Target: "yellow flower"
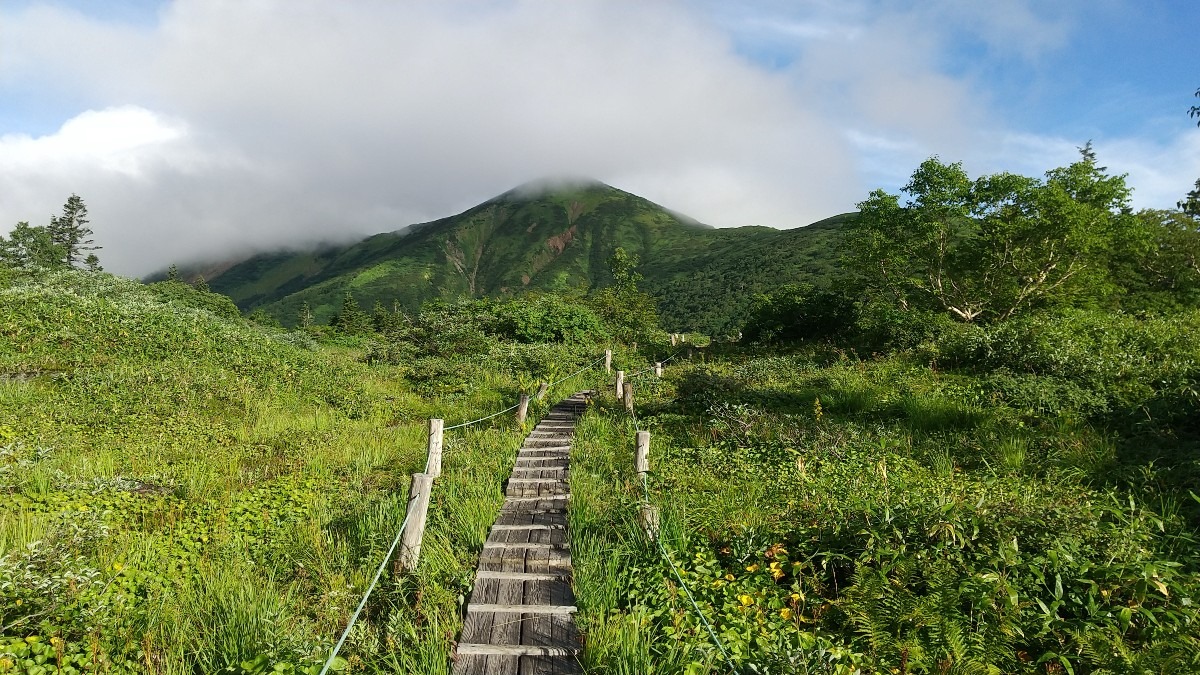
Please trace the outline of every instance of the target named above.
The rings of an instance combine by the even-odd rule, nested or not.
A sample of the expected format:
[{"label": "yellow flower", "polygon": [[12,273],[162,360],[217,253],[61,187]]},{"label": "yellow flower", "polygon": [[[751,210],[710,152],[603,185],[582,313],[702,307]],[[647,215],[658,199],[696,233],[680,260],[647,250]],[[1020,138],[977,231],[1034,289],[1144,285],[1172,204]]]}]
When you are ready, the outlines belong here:
[{"label": "yellow flower", "polygon": [[794,602],[798,602],[800,601],[805,597],[800,593],[793,593],[788,597]]},{"label": "yellow flower", "polygon": [[784,619],[791,619],[793,615],[791,608],[784,607],[779,612],[780,616]]},{"label": "yellow flower", "polygon": [[727,574],[726,574],[724,578],[729,581],[734,581],[735,579],[734,574],[733,576],[731,573]]},{"label": "yellow flower", "polygon": [[118,562],[114,562],[112,566],[112,568],[115,572],[119,572],[123,570],[124,569],[124,565]]},{"label": "yellow flower", "polygon": [[759,564],[753,564],[745,567],[746,571],[752,572],[756,572],[759,568]]},{"label": "yellow flower", "polygon": [[754,604],[754,600],[753,597],[747,594],[743,594],[738,596],[739,600],[743,606],[750,606]]},{"label": "yellow flower", "polygon": [[781,563],[776,562],[772,562],[769,566],[770,572],[772,576],[775,580],[778,580],[784,576],[785,574],[782,569]]},{"label": "yellow flower", "polygon": [[717,588],[719,588],[725,584],[725,581],[722,579],[718,579],[712,582],[712,587]]}]

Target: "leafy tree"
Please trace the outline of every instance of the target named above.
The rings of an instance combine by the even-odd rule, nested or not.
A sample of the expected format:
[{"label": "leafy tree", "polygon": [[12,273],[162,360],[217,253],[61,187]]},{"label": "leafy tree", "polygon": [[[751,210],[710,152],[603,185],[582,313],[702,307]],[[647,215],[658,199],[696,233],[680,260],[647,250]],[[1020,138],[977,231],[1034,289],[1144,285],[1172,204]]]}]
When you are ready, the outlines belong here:
[{"label": "leafy tree", "polygon": [[759,295],[754,303],[750,317],[743,329],[743,339],[749,342],[787,341],[811,339],[825,339],[845,333],[853,327],[856,315],[853,299],[841,292],[827,289],[817,289],[810,284],[789,284],[772,293]]},{"label": "leafy tree", "polygon": [[72,194],[64,205],[62,215],[51,219],[49,230],[52,239],[62,250],[63,262],[71,267],[86,259],[85,252],[99,250],[92,238],[93,232],[87,225],[89,221],[87,207],[78,195]]},{"label": "leafy tree", "polygon": [[935,157],[922,162],[904,189],[909,199],[901,206],[899,197],[877,190],[859,204],[860,216],[851,228],[848,259],[875,293],[890,298],[902,311],[923,307],[943,311],[964,322],[1006,318],[1035,306],[1066,302],[1080,295],[1099,292],[1105,282],[1106,256],[1115,232],[1132,217],[1128,207],[1129,191],[1123,176],[1109,176],[1097,163],[1089,142],[1076,163],[1047,172],[1045,180],[1003,173],[970,180],[960,163],[944,164]]},{"label": "leafy tree", "polygon": [[639,290],[637,284],[643,278],[636,270],[639,258],[618,246],[608,261],[611,274],[614,280],[614,286],[604,289],[592,296],[590,303],[595,311],[608,326],[614,336],[626,343],[638,342],[649,343],[658,329],[658,314],[656,302],[651,296]]},{"label": "leafy tree", "polygon": [[[1196,180],[1194,189],[1188,192],[1184,200],[1180,201],[1177,205],[1180,210],[1189,215],[1195,217],[1200,218],[1200,179]],[[1189,108],[1189,117],[1197,119],[1197,126],[1200,126],[1200,106],[1194,105]],[[1195,93],[1196,97],[1200,98],[1200,89],[1197,89]]]},{"label": "leafy tree", "polygon": [[19,222],[10,233],[8,238],[0,237],[0,261],[7,267],[27,272],[43,269],[50,269],[64,266],[64,257],[63,248],[55,242],[48,227],[31,226],[26,222]]}]

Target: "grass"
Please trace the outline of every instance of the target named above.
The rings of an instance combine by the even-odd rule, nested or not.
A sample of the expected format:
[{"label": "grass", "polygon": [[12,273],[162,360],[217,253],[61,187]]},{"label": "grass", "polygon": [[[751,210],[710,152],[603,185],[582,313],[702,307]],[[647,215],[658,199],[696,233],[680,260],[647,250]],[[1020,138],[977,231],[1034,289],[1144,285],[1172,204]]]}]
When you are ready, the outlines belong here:
[{"label": "grass", "polygon": [[[316,672],[348,620],[404,517],[410,475],[424,469],[427,418],[463,421],[509,406],[524,383],[520,364],[559,356],[500,346],[485,367],[461,362],[462,383],[439,389],[411,376],[410,366],[362,363],[362,343],[315,345],[301,335],[267,331],[197,310],[164,304],[143,285],[103,275],[67,273],[0,288],[0,373],[36,373],[0,381],[0,611],[0,672],[25,672],[38,658],[69,673],[98,667],[113,672],[209,673]],[[446,434],[442,476],[435,485],[421,562],[413,574],[386,574],[343,650],[347,672],[449,672],[449,656],[480,547],[503,499],[501,489],[524,432],[507,416]],[[529,411],[532,423],[577,380],[563,383]]]},{"label": "grass", "polygon": [[[830,359],[819,351],[788,356],[729,353],[699,362],[672,364],[664,381],[638,388],[639,425],[652,431],[651,499],[663,509],[663,544],[741,673],[976,672],[1082,673],[1191,671],[1199,667],[1200,617],[1193,607],[1200,585],[1193,512],[1160,467],[1120,465],[1121,432],[1079,417],[1040,415],[979,395],[976,376],[933,371],[899,356]],[[581,426],[573,466],[573,529],[582,625],[588,632],[588,672],[724,672],[728,671],[670,569],[636,530],[632,461],[633,424],[607,393]]]}]

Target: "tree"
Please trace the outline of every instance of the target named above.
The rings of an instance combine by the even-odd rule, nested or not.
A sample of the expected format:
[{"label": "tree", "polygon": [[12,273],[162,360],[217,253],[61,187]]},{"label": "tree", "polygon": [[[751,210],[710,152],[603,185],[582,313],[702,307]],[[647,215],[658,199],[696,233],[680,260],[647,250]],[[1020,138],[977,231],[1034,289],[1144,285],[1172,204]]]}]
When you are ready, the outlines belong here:
[{"label": "tree", "polygon": [[52,239],[62,250],[63,262],[71,267],[86,259],[85,252],[101,249],[91,239],[93,232],[87,225],[89,221],[87,207],[78,195],[72,194],[64,204],[62,216],[52,217],[49,230]]},{"label": "tree", "polygon": [[303,330],[308,331],[313,325],[314,321],[314,317],[309,304],[306,300],[302,304],[298,314],[298,327]]},{"label": "tree", "polygon": [[176,264],[171,264],[168,269],[166,281],[180,281],[180,277],[177,266]]},{"label": "tree", "polygon": [[351,335],[359,335],[368,333],[372,331],[372,321],[371,316],[361,310],[357,302],[351,293],[347,291],[344,296],[341,311],[334,318],[333,326],[339,332]]},{"label": "tree", "polygon": [[63,248],[55,243],[48,227],[32,227],[26,222],[19,222],[10,233],[8,238],[0,237],[0,261],[7,267],[27,272],[43,269],[51,269],[64,266]]},{"label": "tree", "polygon": [[[1177,203],[1178,209],[1193,217],[1200,218],[1200,179],[1197,179],[1193,190],[1189,191],[1183,200]],[[1188,110],[1189,117],[1197,119],[1197,126],[1200,126],[1200,106],[1194,105]],[[1200,98],[1200,89],[1197,89],[1195,93],[1196,97]]]},{"label": "tree", "polygon": [[915,308],[946,312],[962,322],[1006,318],[1037,305],[1068,301],[1080,293],[1097,292],[1105,282],[1109,244],[1122,222],[1132,218],[1128,205],[1130,191],[1123,176],[1108,176],[1097,163],[1090,143],[1080,149],[1081,159],[1072,165],[1047,172],[1045,180],[1003,173],[970,180],[960,163],[944,164],[935,157],[921,163],[903,190],[909,197],[902,206],[899,197],[877,190],[858,205],[860,212],[848,238],[849,262],[867,281],[869,288],[905,311]]},{"label": "tree", "polygon": [[618,247],[608,261],[610,272],[614,280],[614,285],[595,294],[591,299],[591,305],[615,336],[623,341],[649,343],[653,332],[658,330],[657,304],[652,297],[638,289],[637,284],[643,276],[636,271],[639,260],[637,256],[626,252],[623,248]]}]

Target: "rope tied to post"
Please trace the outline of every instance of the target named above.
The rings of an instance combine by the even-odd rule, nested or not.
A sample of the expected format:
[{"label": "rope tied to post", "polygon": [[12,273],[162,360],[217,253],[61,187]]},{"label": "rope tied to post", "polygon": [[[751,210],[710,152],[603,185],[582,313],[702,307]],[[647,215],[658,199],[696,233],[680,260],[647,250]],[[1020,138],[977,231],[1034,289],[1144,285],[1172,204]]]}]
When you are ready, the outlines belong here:
[{"label": "rope tied to post", "polygon": [[[662,542],[660,536],[655,535],[651,537],[656,544],[661,558],[667,565],[690,603],[693,610],[730,669],[730,673],[735,673],[737,669],[723,643],[696,600]],[[638,470],[642,490],[643,502],[644,506],[651,506],[651,497],[648,486],[648,473],[649,469],[647,460],[644,471]],[[640,433],[645,432],[640,425],[640,421],[636,414],[630,413],[636,430]]]}]

